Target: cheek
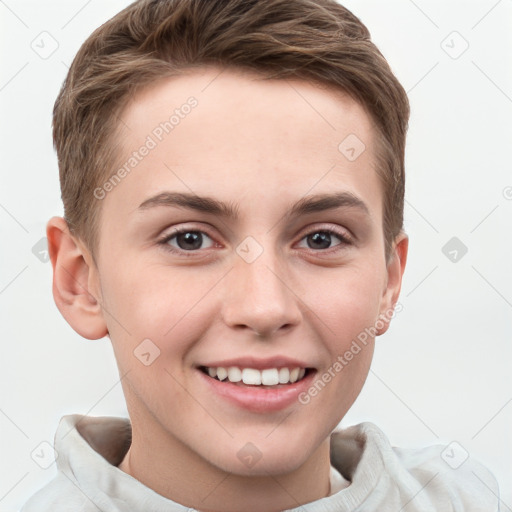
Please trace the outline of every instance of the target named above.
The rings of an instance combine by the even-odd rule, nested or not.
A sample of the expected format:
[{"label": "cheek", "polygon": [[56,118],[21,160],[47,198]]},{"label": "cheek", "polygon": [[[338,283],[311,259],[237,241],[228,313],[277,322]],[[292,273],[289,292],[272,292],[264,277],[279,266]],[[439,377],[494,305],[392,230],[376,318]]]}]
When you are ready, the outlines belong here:
[{"label": "cheek", "polygon": [[106,271],[102,287],[105,293],[105,305],[118,320],[124,322],[130,331],[142,332],[146,330],[153,334],[157,333],[161,336],[168,331],[185,313],[186,308],[196,295],[194,286],[191,286],[183,274],[161,266],[153,265],[145,265],[142,261],[137,262],[123,261],[118,260],[117,264]]},{"label": "cheek", "polygon": [[120,263],[105,273],[106,278],[102,283],[105,317],[118,362],[126,371],[134,366],[138,368],[134,356],[143,341],[150,349],[154,343],[154,352],[158,353],[158,361],[166,364],[167,369],[178,365],[196,340],[200,338],[210,318],[210,312],[205,310],[208,301],[204,300],[209,290],[213,288],[218,277],[214,277],[213,281],[195,276],[189,271],[178,271],[159,265],[133,265]]},{"label": "cheek", "polygon": [[143,407],[153,411],[165,411],[179,423],[181,419],[180,411],[190,408],[190,396],[185,392],[186,380],[183,371],[183,360],[201,334],[200,318],[206,317],[200,299],[204,292],[204,284],[192,282],[181,273],[153,266],[147,266],[137,272],[134,267],[118,265],[109,275],[104,287],[109,331],[115,356],[121,375],[125,375],[123,385],[127,402],[131,402],[134,410]]},{"label": "cheek", "polygon": [[[320,414],[329,428],[334,428],[346,414],[360,393],[367,378],[374,352],[374,338],[371,332],[371,322],[366,316],[356,318],[357,312],[347,307],[343,313],[337,316],[334,335],[330,333],[326,363],[318,372],[310,387],[300,399],[301,403],[306,404],[310,403],[313,408],[311,414],[316,415]],[[323,339],[327,340],[327,336]]]},{"label": "cheek", "polygon": [[370,267],[366,269],[343,270],[336,275],[332,275],[321,284],[317,281],[318,286],[309,289],[307,302],[325,328],[330,338],[335,338],[338,349],[342,349],[343,345],[358,335],[362,331],[373,326],[378,318],[383,287],[383,276],[375,269]]},{"label": "cheek", "polygon": [[349,410],[359,395],[368,375],[373,354],[374,344],[372,339],[368,339],[363,343],[358,341],[338,343],[339,350],[334,352],[331,359],[326,367],[320,369],[308,389],[298,397],[304,409],[305,416],[316,420],[326,427],[326,434],[338,425]]},{"label": "cheek", "polygon": [[314,313],[317,334],[323,341],[323,345],[326,350],[326,365],[320,369],[316,378],[304,399],[316,404],[317,408],[315,414],[319,411],[324,415],[324,420],[335,426],[347,412],[359,394],[367,377],[372,359],[374,347],[375,323],[378,318],[382,286],[382,273],[375,268],[369,267],[338,272],[337,278],[324,282],[323,293],[319,287],[308,293],[308,304],[315,304]]}]

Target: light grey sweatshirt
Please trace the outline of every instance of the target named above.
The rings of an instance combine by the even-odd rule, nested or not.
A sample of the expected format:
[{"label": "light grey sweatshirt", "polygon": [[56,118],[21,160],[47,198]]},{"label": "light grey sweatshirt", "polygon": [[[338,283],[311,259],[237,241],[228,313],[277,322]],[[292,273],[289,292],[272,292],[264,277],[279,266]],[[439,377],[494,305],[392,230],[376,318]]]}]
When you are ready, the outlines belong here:
[{"label": "light grey sweatshirt", "polygon": [[[287,511],[294,512],[499,512],[499,492],[496,480],[488,470],[465,453],[460,445],[432,446],[418,450],[393,448],[383,432],[372,423],[367,422],[344,429],[337,429],[331,435],[331,495]],[[20,512],[194,512],[190,508],[163,497],[118,468],[131,442],[131,428],[129,420],[122,418],[71,415],[62,417],[55,436],[55,449],[57,453],[57,476],[29,499]]]}]

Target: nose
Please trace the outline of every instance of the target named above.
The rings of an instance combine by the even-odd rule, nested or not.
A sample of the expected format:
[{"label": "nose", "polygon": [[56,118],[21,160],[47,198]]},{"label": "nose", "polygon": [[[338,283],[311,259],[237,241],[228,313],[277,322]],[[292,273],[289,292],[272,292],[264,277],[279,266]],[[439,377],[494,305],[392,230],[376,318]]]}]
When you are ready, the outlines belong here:
[{"label": "nose", "polygon": [[266,250],[254,261],[250,263],[237,257],[233,268],[226,277],[224,299],[222,309],[222,314],[224,321],[230,328],[238,330],[246,330],[265,338],[275,336],[282,332],[288,331],[300,323],[302,316],[299,306],[300,299],[297,295],[290,274],[276,256]]}]

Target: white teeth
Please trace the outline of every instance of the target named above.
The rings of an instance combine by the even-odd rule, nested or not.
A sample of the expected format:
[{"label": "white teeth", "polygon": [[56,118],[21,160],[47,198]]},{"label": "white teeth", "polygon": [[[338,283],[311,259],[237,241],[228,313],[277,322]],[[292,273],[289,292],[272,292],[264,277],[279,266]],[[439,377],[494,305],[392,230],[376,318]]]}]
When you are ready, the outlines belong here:
[{"label": "white teeth", "polygon": [[275,385],[279,383],[279,379],[278,370],[276,369],[266,369],[261,372],[261,383],[264,385]]},{"label": "white teeth", "polygon": [[242,380],[242,371],[237,367],[231,367],[229,368],[228,369],[228,377],[229,381],[234,383],[239,382]]},{"label": "white teeth", "polygon": [[242,379],[244,384],[255,385],[260,385],[261,383],[261,372],[256,369],[246,368],[242,370]]},{"label": "white teeth", "polygon": [[288,368],[281,368],[279,371],[279,383],[281,384],[285,384],[289,382],[289,378],[290,372]]},{"label": "white teeth", "polygon": [[291,383],[297,382],[300,369],[299,368],[295,368],[290,372],[290,376],[289,379]]},{"label": "white teeth", "polygon": [[221,367],[207,367],[206,370],[209,376],[217,379],[221,381],[228,380],[233,383],[242,382],[247,385],[257,385],[272,386],[282,384],[294,383],[303,378],[306,373],[306,369],[297,367],[292,369],[288,368],[272,368],[261,370],[250,368],[239,368],[234,366],[229,368]]},{"label": "white teeth", "polygon": [[222,367],[218,367],[217,370],[217,378],[222,381],[228,376],[228,372],[227,372],[226,368]]}]

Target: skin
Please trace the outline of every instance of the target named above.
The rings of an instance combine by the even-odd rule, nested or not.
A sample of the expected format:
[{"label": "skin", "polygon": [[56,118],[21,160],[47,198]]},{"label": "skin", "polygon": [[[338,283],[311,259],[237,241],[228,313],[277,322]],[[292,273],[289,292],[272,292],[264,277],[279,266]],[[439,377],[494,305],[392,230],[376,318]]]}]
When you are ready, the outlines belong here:
[{"label": "skin", "polygon": [[[374,338],[308,404],[294,403],[283,411],[268,413],[246,411],[211,393],[199,377],[196,365],[236,356],[269,357],[280,354],[306,361],[322,376],[361,333],[393,308],[399,295],[409,242],[403,233],[395,239],[389,260],[384,257],[383,193],[374,162],[374,133],[371,121],[361,106],[343,93],[298,80],[261,80],[257,75],[206,67],[157,83],[138,93],[123,111],[119,134],[122,164],[172,112],[193,95],[199,103],[100,203],[101,217],[97,267],[83,243],[70,235],[64,220],[57,216],[48,221],[47,234],[54,273],[53,292],[59,310],[76,332],[88,339],[111,338],[133,427],[133,444],[119,467],[161,495],[203,511],[280,511],[329,495],[329,436],[359,395],[370,368]],[[239,220],[164,205],[139,211],[142,201],[163,191],[191,192],[238,205]],[[326,192],[348,192],[364,203],[368,211],[352,206],[286,218],[292,204],[304,197]],[[356,134],[367,148],[358,158],[350,162],[337,148],[348,134]],[[201,233],[197,247],[176,236],[166,244],[178,252],[171,252],[158,242],[178,227]],[[147,367],[133,353],[144,339],[150,339],[161,352]],[[235,251],[248,235],[262,247],[262,253],[250,264]],[[261,460],[249,468],[236,455],[249,441],[261,452]],[[327,229],[340,231],[321,243],[310,236]],[[377,335],[386,331],[389,323],[380,323]]]}]

